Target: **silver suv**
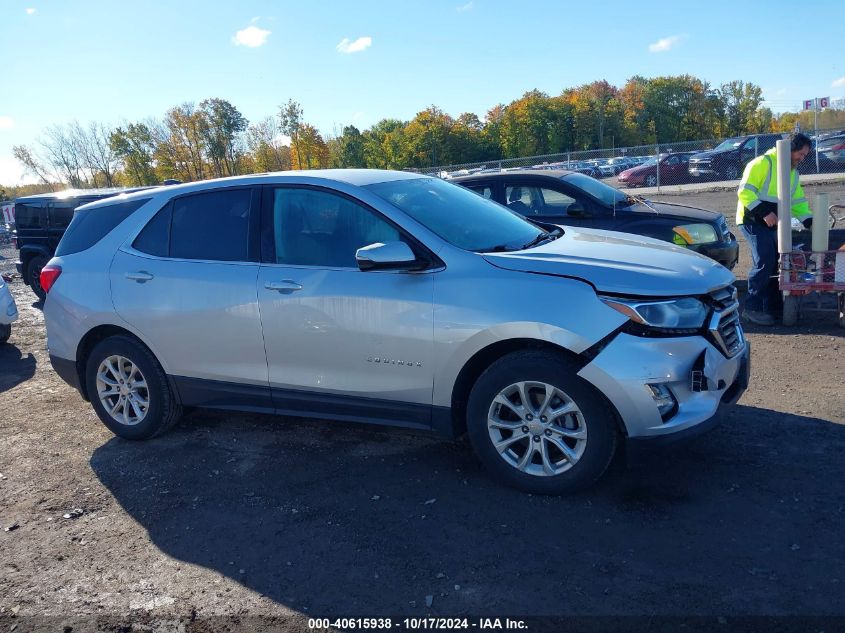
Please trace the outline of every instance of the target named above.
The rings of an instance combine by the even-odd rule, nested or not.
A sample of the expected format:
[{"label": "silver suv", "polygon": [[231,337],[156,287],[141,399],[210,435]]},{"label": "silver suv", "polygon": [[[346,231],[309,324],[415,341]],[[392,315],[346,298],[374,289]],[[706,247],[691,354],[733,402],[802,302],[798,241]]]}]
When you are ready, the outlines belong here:
[{"label": "silver suv", "polygon": [[80,207],[42,276],[50,358],[56,371],[91,403],[104,424],[121,437],[140,441],[162,433],[178,420],[183,407],[207,407],[431,429],[452,437],[466,431],[477,455],[490,472],[509,485],[538,493],[558,493],[589,485],[603,473],[622,439],[667,439],[701,430],[715,420],[721,403],[734,403],[748,383],[748,350],[739,321],[732,273],[712,260],[664,242],[626,234],[535,224],[468,190],[439,179],[392,171],[340,170],[268,174],[196,183],[123,195]]}]

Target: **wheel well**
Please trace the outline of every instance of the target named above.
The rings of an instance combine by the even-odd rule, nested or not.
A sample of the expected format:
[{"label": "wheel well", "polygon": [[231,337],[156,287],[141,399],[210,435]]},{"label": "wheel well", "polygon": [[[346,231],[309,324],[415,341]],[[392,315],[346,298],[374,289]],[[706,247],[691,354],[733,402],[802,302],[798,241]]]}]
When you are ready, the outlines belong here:
[{"label": "wheel well", "polygon": [[77,347],[76,362],[76,368],[79,378],[79,382],[81,394],[86,401],[90,401],[85,379],[85,367],[91,350],[100,342],[112,336],[121,335],[129,337],[133,339],[145,347],[147,347],[138,337],[129,331],[118,326],[110,325],[101,325],[90,330],[82,339]]},{"label": "wheel well", "polygon": [[[590,362],[590,360],[565,348],[544,341],[533,339],[513,339],[495,343],[479,351],[469,359],[459,373],[452,391],[451,406],[452,428],[455,436],[466,433],[466,409],[470,392],[475,383],[484,371],[493,363],[509,353],[530,349],[548,351],[565,357],[582,367]],[[612,412],[615,424],[622,437],[627,437],[627,431],[619,413],[614,404],[600,391],[596,390]]]},{"label": "wheel well", "polygon": [[470,392],[475,383],[483,372],[497,360],[510,353],[529,349],[534,350],[544,350],[563,355],[576,362],[583,365],[585,361],[572,351],[547,342],[534,339],[511,339],[504,341],[498,342],[480,350],[468,360],[459,373],[452,391],[451,406],[452,423],[455,435],[463,434],[466,430],[466,409]]}]

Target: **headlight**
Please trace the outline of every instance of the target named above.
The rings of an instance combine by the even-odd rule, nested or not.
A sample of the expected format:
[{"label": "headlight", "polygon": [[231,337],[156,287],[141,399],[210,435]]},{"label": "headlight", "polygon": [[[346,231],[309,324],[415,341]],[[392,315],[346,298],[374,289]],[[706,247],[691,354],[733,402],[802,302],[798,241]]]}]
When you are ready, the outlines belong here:
[{"label": "headlight", "polygon": [[659,301],[640,301],[606,297],[600,297],[605,304],[621,313],[636,323],[648,327],[671,331],[666,333],[691,333],[700,329],[703,325],[709,309],[699,300],[691,297]]},{"label": "headlight", "polygon": [[690,224],[677,226],[673,228],[673,242],[679,245],[706,244],[720,241],[716,231],[711,225],[702,223],[703,224]]}]

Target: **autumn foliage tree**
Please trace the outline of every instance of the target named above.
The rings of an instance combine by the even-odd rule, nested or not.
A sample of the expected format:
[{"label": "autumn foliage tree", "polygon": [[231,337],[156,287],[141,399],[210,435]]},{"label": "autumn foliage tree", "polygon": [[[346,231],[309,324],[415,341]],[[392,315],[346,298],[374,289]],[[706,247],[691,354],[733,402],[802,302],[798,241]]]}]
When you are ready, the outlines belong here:
[{"label": "autumn foliage tree", "polygon": [[[434,104],[421,110],[409,121],[385,117],[366,130],[348,124],[328,139],[310,122],[301,104],[290,98],[271,115],[251,124],[233,104],[218,97],[172,107],[159,119],[122,123],[113,128],[104,123],[54,125],[45,129],[33,145],[15,146],[14,157],[46,187],[58,183],[80,187],[154,184],[170,177],[185,181],[255,172],[333,167],[362,167],[391,169],[418,168],[619,147],[643,146],[722,138],[726,136],[812,127],[812,113],[786,113],[776,117],[764,104],[760,87],[747,81],[733,81],[715,87],[689,74],[648,78],[634,75],[620,88],[602,80],[562,90],[558,95],[532,89],[508,104],[495,104],[482,118],[472,112],[453,117]],[[845,127],[845,110],[827,110],[820,115],[820,126]]]}]

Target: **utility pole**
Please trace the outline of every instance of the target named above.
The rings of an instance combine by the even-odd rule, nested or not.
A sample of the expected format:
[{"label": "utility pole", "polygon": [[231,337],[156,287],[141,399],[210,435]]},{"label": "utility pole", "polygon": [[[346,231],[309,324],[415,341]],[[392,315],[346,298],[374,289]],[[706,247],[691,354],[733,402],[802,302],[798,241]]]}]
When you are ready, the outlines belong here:
[{"label": "utility pole", "polygon": [[819,173],[818,143],[817,134],[818,124],[819,100],[818,98],[815,99],[814,116],[814,138],[816,139],[815,146],[815,153],[816,173]]}]

